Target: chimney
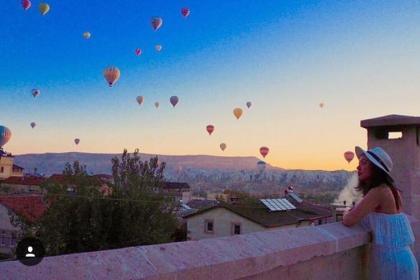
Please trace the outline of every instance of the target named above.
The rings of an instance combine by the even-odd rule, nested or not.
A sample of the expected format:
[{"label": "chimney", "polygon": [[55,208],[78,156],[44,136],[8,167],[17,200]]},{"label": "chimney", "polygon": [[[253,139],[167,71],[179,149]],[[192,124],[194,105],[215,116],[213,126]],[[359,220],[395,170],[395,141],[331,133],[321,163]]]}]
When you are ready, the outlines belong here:
[{"label": "chimney", "polygon": [[404,212],[414,216],[420,220],[420,117],[416,117],[396,115],[389,115],[381,117],[361,121],[361,126],[367,129],[368,139],[367,147],[370,149],[377,146],[382,148],[391,156],[393,163],[393,168],[391,174],[395,181],[396,187],[402,190],[402,200]]}]

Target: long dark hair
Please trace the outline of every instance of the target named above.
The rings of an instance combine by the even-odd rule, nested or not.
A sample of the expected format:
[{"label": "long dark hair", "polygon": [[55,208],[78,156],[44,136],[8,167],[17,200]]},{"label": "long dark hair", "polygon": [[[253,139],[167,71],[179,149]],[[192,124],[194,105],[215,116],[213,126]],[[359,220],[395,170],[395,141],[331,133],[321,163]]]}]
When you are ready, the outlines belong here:
[{"label": "long dark hair", "polygon": [[395,187],[395,184],[393,178],[380,168],[378,167],[374,164],[369,161],[369,163],[372,168],[372,173],[371,177],[368,182],[360,182],[359,180],[358,187],[357,185],[356,190],[362,192],[364,196],[365,195],[372,189],[376,187],[378,187],[382,185],[387,185],[391,190],[393,194],[396,205],[397,210],[399,210],[401,205],[401,201],[399,196],[398,193],[399,189]]}]

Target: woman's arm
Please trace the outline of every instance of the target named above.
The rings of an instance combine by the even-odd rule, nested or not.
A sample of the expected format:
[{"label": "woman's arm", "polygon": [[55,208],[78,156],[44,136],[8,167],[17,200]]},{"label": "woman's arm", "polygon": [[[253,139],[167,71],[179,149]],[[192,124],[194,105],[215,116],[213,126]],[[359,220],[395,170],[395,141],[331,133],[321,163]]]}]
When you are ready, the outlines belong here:
[{"label": "woman's arm", "polygon": [[374,211],[377,206],[378,206],[380,201],[381,193],[379,188],[372,188],[365,196],[352,210],[348,212],[344,215],[342,223],[346,226],[351,226],[355,224],[359,223],[360,220],[369,213]]}]

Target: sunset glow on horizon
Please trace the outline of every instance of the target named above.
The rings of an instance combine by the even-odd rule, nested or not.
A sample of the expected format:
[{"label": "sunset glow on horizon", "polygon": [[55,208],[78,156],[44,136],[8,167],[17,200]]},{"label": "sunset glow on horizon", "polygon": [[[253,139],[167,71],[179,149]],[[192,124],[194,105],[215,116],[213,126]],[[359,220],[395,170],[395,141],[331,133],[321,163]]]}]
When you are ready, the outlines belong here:
[{"label": "sunset glow on horizon", "polygon": [[[260,2],[248,0],[220,1],[123,1],[64,1],[50,0],[50,12],[43,16],[33,7],[25,11],[17,0],[3,3],[0,20],[2,42],[0,46],[0,92],[1,104],[0,124],[12,130],[12,138],[3,148],[14,154],[60,152],[121,153],[124,148],[131,152],[138,147],[141,153],[171,155],[255,156],[274,166],[290,169],[353,170],[358,166],[356,157],[350,164],[343,157],[344,152],[367,144],[367,131],[359,125],[361,120],[393,114],[420,116],[420,2],[410,1],[281,1],[271,0]],[[120,69],[122,75],[113,87],[109,87],[103,76],[104,68],[114,65]],[[158,31],[152,29],[151,18],[161,16],[164,22]],[[244,113],[238,120],[233,114],[234,107],[241,107]],[[270,151],[264,159],[259,152],[261,146],[269,147]],[[174,108],[169,101],[171,96],[179,96],[178,104]],[[189,17],[182,17],[181,7],[190,7]],[[210,124],[216,127],[210,136],[205,128]],[[39,96],[33,97],[31,93],[34,88],[41,90]],[[136,101],[137,96],[145,97],[141,105]],[[225,151],[219,149],[222,142],[227,144]],[[163,47],[159,52],[154,48],[157,43]],[[80,138],[80,143],[75,145],[74,138]],[[247,109],[247,101],[253,105]]]}]

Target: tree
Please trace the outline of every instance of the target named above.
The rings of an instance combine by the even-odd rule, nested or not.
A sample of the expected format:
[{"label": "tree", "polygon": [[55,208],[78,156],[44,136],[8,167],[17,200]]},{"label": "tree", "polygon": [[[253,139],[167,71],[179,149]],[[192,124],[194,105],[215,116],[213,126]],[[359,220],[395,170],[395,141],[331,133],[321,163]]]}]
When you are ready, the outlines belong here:
[{"label": "tree", "polygon": [[47,255],[53,255],[134,246],[167,242],[171,241],[177,228],[177,222],[173,212],[175,206],[170,198],[166,198],[160,191],[164,179],[163,174],[165,163],[159,163],[157,156],[147,161],[141,161],[137,149],[132,156],[125,149],[120,159],[116,157],[112,159],[112,168],[114,183],[110,185],[112,192],[106,196],[101,193],[100,187],[94,185],[85,171],[87,167],[79,168],[66,164],[63,174],[72,178],[71,184],[75,186],[75,193],[67,194],[67,184],[48,183],[44,186],[47,190],[46,198],[50,206],[46,213],[36,226],[38,235],[43,242],[46,249]]}]

